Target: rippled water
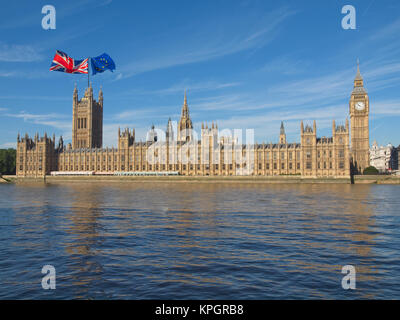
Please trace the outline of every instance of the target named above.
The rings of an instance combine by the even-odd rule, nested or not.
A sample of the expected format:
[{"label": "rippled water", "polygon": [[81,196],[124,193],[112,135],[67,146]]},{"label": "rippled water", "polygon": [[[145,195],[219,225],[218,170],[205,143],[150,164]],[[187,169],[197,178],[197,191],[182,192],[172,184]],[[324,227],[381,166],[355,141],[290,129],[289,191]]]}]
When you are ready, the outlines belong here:
[{"label": "rippled water", "polygon": [[[112,182],[107,184],[101,183],[29,184],[0,185],[0,298],[35,299],[51,298],[64,299],[243,299],[294,299],[400,298],[400,186],[372,185],[295,184],[201,183],[151,183]],[[357,272],[357,289],[346,291],[341,288],[341,267],[348,264],[355,265]],[[41,286],[41,269],[46,263],[56,267],[57,290],[43,290]]]}]

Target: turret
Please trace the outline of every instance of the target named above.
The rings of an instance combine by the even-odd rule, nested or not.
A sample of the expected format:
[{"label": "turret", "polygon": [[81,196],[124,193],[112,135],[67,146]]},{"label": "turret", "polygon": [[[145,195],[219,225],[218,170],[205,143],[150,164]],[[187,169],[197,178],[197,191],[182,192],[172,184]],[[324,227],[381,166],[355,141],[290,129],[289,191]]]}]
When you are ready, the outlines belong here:
[{"label": "turret", "polygon": [[78,92],[76,82],[75,84],[73,94],[73,103],[74,107],[76,103],[77,105],[78,99]]},{"label": "turret", "polygon": [[286,136],[283,122],[282,120],[280,130],[280,134],[279,143],[282,144],[286,144]]},{"label": "turret", "polygon": [[169,142],[173,141],[174,139],[174,135],[172,123],[171,118],[169,118],[167,126],[166,135],[166,141]]},{"label": "turret", "polygon": [[63,144],[63,138],[64,137],[60,136],[58,146],[59,149],[62,150],[64,145]]},{"label": "turret", "polygon": [[184,102],[182,110],[182,116],[187,117],[189,116],[189,113],[187,99],[186,91],[185,89],[184,96]]},{"label": "turret", "polygon": [[103,95],[102,86],[100,86],[99,97],[98,96],[98,101],[102,108],[103,106]]},{"label": "turret", "polygon": [[181,116],[178,127],[178,141],[190,141],[192,138],[192,132],[193,126],[192,122],[190,118],[188,105],[187,100],[186,89],[185,91],[184,98],[184,102],[182,108]]},{"label": "turret", "polygon": [[157,133],[156,133],[154,124],[153,124],[150,131],[148,133],[147,138],[147,142],[157,142]]},{"label": "turret", "polygon": [[88,94],[93,97],[93,92],[92,83],[90,83],[90,86],[88,88]]}]

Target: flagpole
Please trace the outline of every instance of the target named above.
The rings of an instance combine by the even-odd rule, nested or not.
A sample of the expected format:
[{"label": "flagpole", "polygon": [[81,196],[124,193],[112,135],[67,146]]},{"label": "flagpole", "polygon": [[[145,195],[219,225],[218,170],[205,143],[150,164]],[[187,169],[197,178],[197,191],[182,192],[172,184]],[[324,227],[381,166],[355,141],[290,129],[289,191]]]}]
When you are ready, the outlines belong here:
[{"label": "flagpole", "polygon": [[89,65],[90,57],[88,59],[88,89],[90,86],[90,69]]}]

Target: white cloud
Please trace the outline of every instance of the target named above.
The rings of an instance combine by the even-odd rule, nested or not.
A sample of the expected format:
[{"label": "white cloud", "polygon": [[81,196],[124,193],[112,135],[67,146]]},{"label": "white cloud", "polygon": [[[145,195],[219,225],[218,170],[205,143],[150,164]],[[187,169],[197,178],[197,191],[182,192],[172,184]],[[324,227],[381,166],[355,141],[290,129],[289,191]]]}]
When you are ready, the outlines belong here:
[{"label": "white cloud", "polygon": [[4,143],[0,145],[0,149],[16,148],[17,144],[16,142],[7,142],[5,143]]},{"label": "white cloud", "polygon": [[242,82],[220,82],[214,81],[196,82],[186,79],[182,80],[182,81],[171,86],[163,89],[153,90],[132,90],[125,93],[132,93],[136,95],[138,94],[153,95],[163,95],[176,94],[178,93],[182,95],[186,89],[189,95],[191,91],[192,92],[211,91],[240,86]]},{"label": "white cloud", "polygon": [[24,111],[21,111],[21,112],[13,114],[8,113],[6,116],[10,117],[23,119],[25,122],[30,121],[36,123],[43,124],[43,122],[52,121],[56,119],[60,119],[68,117],[68,116],[61,114],[52,113],[48,114],[36,114],[28,113]]},{"label": "white cloud", "polygon": [[378,116],[382,115],[387,116],[400,116],[400,99],[398,100],[390,100],[378,101],[374,102],[373,106],[371,109],[371,113]]},{"label": "white cloud", "polygon": [[0,71],[0,77],[4,77],[4,78],[16,76],[18,73],[14,71]]},{"label": "white cloud", "polygon": [[[24,122],[36,124],[38,125],[50,127],[56,129],[56,131],[62,134],[65,140],[71,139],[72,124],[69,116],[61,114],[57,114],[53,113],[49,114],[34,114],[23,111],[18,113],[12,114],[8,113],[3,116],[14,118],[23,119]],[[52,134],[52,132],[47,132],[48,134]]]},{"label": "white cloud", "polygon": [[400,33],[400,19],[398,19],[393,22],[389,24],[377,31],[373,34],[370,37],[371,40],[376,40],[385,39],[388,37],[392,36],[396,36],[397,38],[399,31]]},{"label": "white cloud", "polygon": [[[253,21],[252,25],[245,25],[239,20],[227,21],[223,26],[219,25],[208,26],[207,30],[200,30],[192,35],[190,39],[179,39],[179,43],[174,44],[168,43],[168,48],[161,48],[156,51],[163,54],[156,56],[151,56],[141,59],[137,59],[133,62],[121,67],[124,72],[117,75],[116,80],[139,74],[144,72],[192,63],[206,61],[250,49],[254,49],[262,47],[271,42],[278,32],[278,27],[290,16],[295,13],[287,8],[282,8],[271,12],[265,16],[259,18],[257,23]],[[231,36],[228,36],[226,30],[232,29]],[[169,48],[174,48],[174,51],[168,51]],[[202,25],[202,29],[206,28]]]},{"label": "white cloud", "polygon": [[304,72],[310,67],[310,63],[308,62],[292,58],[288,55],[284,55],[276,58],[268,62],[262,67],[257,71],[261,72],[270,73],[276,74],[275,73],[286,75],[292,75]]},{"label": "white cloud", "polygon": [[43,57],[33,46],[29,45],[23,45],[11,44],[11,45],[1,42],[0,43],[0,61],[7,62],[29,62],[41,60]]},{"label": "white cloud", "polygon": [[98,4],[98,6],[105,6],[112,3],[112,0],[104,0],[103,2]]},{"label": "white cloud", "polygon": [[[37,25],[41,18],[39,10],[38,13],[31,11],[31,14],[25,10],[17,10],[12,14],[8,14],[7,17],[9,19],[3,19],[0,24],[0,29],[4,30],[7,29],[11,29]],[[68,2],[66,6],[60,7],[58,4],[56,9],[57,19],[64,18],[70,15],[75,14],[83,10],[88,10],[87,6],[90,5],[92,6],[94,2],[98,3],[98,0],[81,0],[75,3]],[[105,1],[104,5],[108,3],[110,1]]]},{"label": "white cloud", "polygon": [[116,114],[111,116],[109,119],[113,121],[134,121],[135,124],[144,120],[149,120],[162,117],[167,117],[172,116],[170,112],[172,108],[171,106],[154,106],[152,107],[135,107],[135,109],[131,109],[122,111]]},{"label": "white cloud", "polygon": [[400,71],[400,62],[390,62],[392,63],[388,63],[381,65],[376,66],[378,67],[373,68],[370,70],[367,69],[364,73],[364,77],[373,79],[376,78],[393,74],[398,74]]}]

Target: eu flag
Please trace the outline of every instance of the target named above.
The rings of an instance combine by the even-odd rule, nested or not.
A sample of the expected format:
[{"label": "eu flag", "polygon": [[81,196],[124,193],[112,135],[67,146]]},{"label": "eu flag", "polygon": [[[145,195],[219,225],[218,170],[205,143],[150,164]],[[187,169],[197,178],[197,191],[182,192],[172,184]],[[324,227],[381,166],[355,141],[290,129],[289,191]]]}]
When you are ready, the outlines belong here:
[{"label": "eu flag", "polygon": [[115,70],[115,64],[111,57],[108,54],[104,53],[102,55],[92,58],[91,57],[92,75],[94,75],[97,73],[101,73],[108,69],[112,71]]}]

